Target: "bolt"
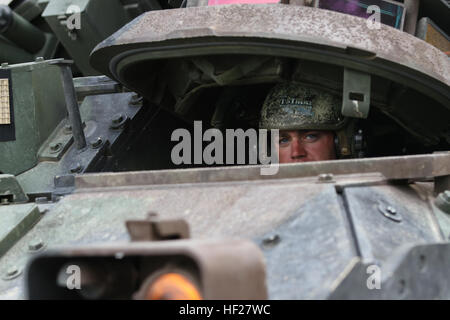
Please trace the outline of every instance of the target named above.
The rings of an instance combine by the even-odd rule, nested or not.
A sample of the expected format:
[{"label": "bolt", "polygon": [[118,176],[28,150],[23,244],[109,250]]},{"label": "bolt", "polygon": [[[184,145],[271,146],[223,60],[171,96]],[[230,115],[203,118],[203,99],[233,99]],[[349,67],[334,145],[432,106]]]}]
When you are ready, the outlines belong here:
[{"label": "bolt", "polygon": [[112,123],[116,124],[122,122],[124,118],[124,115],[120,113],[116,114],[112,119]]},{"label": "bolt", "polygon": [[378,203],[378,209],[380,213],[381,213],[387,218],[393,221],[398,223],[402,222],[402,217],[399,213],[396,208],[381,200],[379,200]]},{"label": "bolt", "polygon": [[268,247],[269,246],[273,246],[279,243],[281,240],[280,236],[278,234],[274,234],[274,235],[269,236],[264,239],[263,241],[263,245]]},{"label": "bolt", "polygon": [[136,94],[132,96],[130,104],[131,103],[133,105],[138,105],[142,103],[143,101],[143,97],[138,94]]},{"label": "bolt", "polygon": [[82,171],[83,167],[80,163],[76,163],[75,165],[70,168],[70,172],[73,173],[78,173]]},{"label": "bolt", "polygon": [[448,214],[450,214],[450,190],[446,190],[446,191],[440,193],[435,200],[435,204],[439,209]]},{"label": "bolt", "polygon": [[15,278],[21,274],[21,272],[19,268],[15,266],[11,266],[6,272],[6,273],[3,277],[4,280],[10,280]]},{"label": "bolt", "polygon": [[8,205],[9,203],[8,199],[6,198],[1,198],[0,203],[2,205]]},{"label": "bolt", "polygon": [[6,62],[5,62],[1,64],[1,67],[4,68],[8,67],[10,65]]},{"label": "bolt", "polygon": [[328,182],[333,180],[333,174],[325,173],[327,174],[321,174],[318,176],[318,180],[321,182]]},{"label": "bolt", "polygon": [[66,134],[70,134],[72,131],[72,126],[69,124],[67,124],[66,126],[65,124],[64,131]]},{"label": "bolt", "polygon": [[14,276],[15,275],[19,272],[18,268],[15,266],[13,266],[9,268],[7,272],[7,276],[10,277]]},{"label": "bolt", "polygon": [[35,62],[40,62],[44,61],[44,57],[36,57]]},{"label": "bolt", "polygon": [[28,249],[33,252],[34,252],[38,251],[44,247],[44,243],[41,239],[38,239],[31,241],[28,246]]},{"label": "bolt", "polygon": [[59,146],[58,144],[53,144],[49,147],[53,150],[57,150]]},{"label": "bolt", "polygon": [[147,214],[147,219],[151,220],[158,217],[158,214],[155,212],[150,212],[148,213]]},{"label": "bolt", "polygon": [[396,215],[397,213],[396,209],[394,207],[390,206],[389,205],[386,209],[386,210],[389,214]]},{"label": "bolt", "polygon": [[113,129],[119,129],[124,125],[125,121],[123,121],[127,118],[123,115],[124,114],[118,113],[111,119],[111,124],[110,128]]},{"label": "bolt", "polygon": [[55,153],[59,152],[62,146],[62,144],[60,143],[52,143],[50,146],[51,153]]},{"label": "bolt", "polygon": [[99,148],[102,144],[103,142],[101,137],[97,137],[97,138],[91,141],[90,143],[91,147],[95,149]]}]

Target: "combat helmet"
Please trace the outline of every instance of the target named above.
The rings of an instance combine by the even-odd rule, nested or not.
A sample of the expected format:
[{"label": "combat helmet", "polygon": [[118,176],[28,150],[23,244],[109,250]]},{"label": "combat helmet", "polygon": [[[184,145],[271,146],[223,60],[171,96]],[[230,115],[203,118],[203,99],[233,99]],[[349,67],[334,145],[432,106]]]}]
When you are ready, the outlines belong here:
[{"label": "combat helmet", "polygon": [[335,132],[335,138],[336,152],[339,158],[352,157],[352,149],[351,143],[353,136],[349,129],[351,121],[341,114],[341,109],[342,101],[340,97],[323,89],[319,89],[292,82],[278,84],[270,90],[265,100],[261,111],[259,127],[263,129],[296,130],[329,130]]}]

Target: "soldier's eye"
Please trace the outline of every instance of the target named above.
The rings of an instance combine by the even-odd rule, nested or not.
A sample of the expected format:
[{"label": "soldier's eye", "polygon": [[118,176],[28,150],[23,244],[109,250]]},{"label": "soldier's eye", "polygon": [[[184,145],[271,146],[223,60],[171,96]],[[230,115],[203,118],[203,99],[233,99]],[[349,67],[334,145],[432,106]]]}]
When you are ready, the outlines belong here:
[{"label": "soldier's eye", "polygon": [[305,141],[310,142],[316,141],[319,137],[319,134],[317,133],[310,133],[304,136]]},{"label": "soldier's eye", "polygon": [[289,138],[287,137],[280,137],[279,142],[280,145],[287,144],[289,142]]}]

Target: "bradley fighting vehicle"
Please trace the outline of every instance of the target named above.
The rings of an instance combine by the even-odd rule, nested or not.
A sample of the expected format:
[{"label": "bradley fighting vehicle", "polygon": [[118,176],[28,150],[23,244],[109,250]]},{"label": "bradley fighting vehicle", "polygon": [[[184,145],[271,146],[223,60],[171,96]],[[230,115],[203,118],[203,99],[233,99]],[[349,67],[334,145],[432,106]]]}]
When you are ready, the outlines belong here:
[{"label": "bradley fighting vehicle", "polygon": [[[5,299],[170,299],[383,299],[450,299],[450,124],[449,1],[309,0],[270,1],[173,0],[1,0],[0,15],[0,298]],[[171,159],[173,130],[184,129],[195,134],[194,121],[202,121],[203,129],[257,128],[261,106],[269,90],[278,83],[288,81],[324,88],[342,97],[342,115],[354,123],[346,132],[349,144],[336,146],[339,160],[280,165],[277,174],[261,175],[262,164],[240,163],[233,165],[186,163],[177,166]]]}]

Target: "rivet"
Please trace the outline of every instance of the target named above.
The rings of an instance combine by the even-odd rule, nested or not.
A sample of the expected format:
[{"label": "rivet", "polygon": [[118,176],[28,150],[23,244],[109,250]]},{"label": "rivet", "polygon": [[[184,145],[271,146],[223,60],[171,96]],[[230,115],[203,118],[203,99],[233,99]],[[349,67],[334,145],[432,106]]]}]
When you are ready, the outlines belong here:
[{"label": "rivet", "polygon": [[114,117],[113,115],[112,122],[112,123],[116,124],[122,122],[124,118],[124,115],[120,113],[116,114]]},{"label": "rivet", "polygon": [[442,192],[436,197],[435,202],[436,207],[437,207],[442,211],[448,214],[450,214],[450,190],[445,190],[447,191]]},{"label": "rivet", "polygon": [[73,173],[77,173],[81,172],[83,168],[81,164],[80,163],[76,163],[75,165],[70,168],[70,172]]},{"label": "rivet", "polygon": [[397,212],[395,208],[391,206],[388,206],[386,209],[388,213],[389,213],[393,215],[397,214]]},{"label": "rivet", "polygon": [[44,57],[36,57],[35,62],[40,62],[44,61]]},{"label": "rivet", "polygon": [[5,62],[0,65],[2,66],[0,67],[5,68],[9,66],[9,63]]},{"label": "rivet", "polygon": [[333,174],[327,173],[323,174],[320,174],[318,177],[318,181],[323,182],[328,182],[333,180]]},{"label": "rivet", "polygon": [[68,134],[72,133],[72,126],[70,124],[66,124],[68,125],[65,125],[64,129],[64,133]]},{"label": "rivet", "polygon": [[389,204],[384,201],[379,200],[378,210],[387,218],[395,222],[400,223],[402,220],[401,211],[400,209],[400,213],[396,208]]},{"label": "rivet", "polygon": [[29,251],[35,252],[38,251],[44,247],[44,243],[41,239],[37,239],[32,241],[31,241],[28,246]]},{"label": "rivet", "polygon": [[13,266],[9,268],[7,272],[7,276],[11,276],[15,275],[19,271],[17,267]]},{"label": "rivet", "polygon": [[91,141],[90,143],[91,147],[95,149],[99,148],[102,144],[103,142],[101,137],[97,137],[97,138]]},{"label": "rivet", "polygon": [[51,153],[55,153],[59,152],[62,146],[62,144],[60,143],[52,143],[50,146],[50,151]]},{"label": "rivet", "polygon": [[154,212],[150,212],[148,213],[147,214],[147,219],[153,219],[158,217],[158,213]]},{"label": "rivet", "polygon": [[138,105],[142,103],[143,101],[143,97],[138,94],[136,94],[132,96],[130,103],[133,105]]},{"label": "rivet", "polygon": [[263,239],[263,240],[262,244],[267,247],[273,246],[279,243],[281,240],[280,236],[277,234],[273,234],[275,235],[271,235]]},{"label": "rivet", "polygon": [[111,124],[110,128],[113,129],[118,129],[122,128],[125,123],[126,119],[126,117],[124,114],[120,113],[114,115],[112,119],[111,120]]},{"label": "rivet", "polygon": [[15,266],[11,266],[6,272],[6,273],[3,277],[4,280],[9,280],[13,279],[17,277],[21,274],[21,272],[19,268]]}]

